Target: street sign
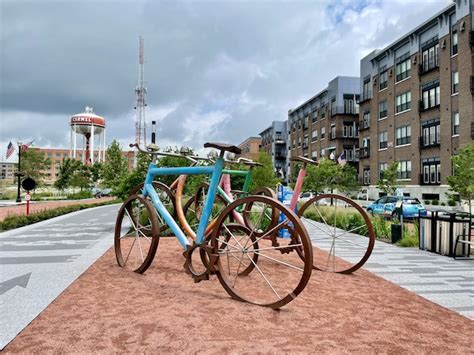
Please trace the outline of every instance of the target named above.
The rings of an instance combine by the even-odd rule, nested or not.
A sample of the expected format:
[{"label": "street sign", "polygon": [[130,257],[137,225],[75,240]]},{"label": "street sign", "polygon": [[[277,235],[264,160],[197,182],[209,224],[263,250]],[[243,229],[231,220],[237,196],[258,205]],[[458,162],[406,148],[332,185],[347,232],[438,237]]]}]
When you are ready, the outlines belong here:
[{"label": "street sign", "polygon": [[25,197],[25,198],[26,201],[30,201],[31,200],[31,196],[28,192]]},{"label": "street sign", "polygon": [[29,177],[27,177],[22,181],[21,185],[24,190],[30,191],[35,189],[36,185],[36,184],[35,180]]}]

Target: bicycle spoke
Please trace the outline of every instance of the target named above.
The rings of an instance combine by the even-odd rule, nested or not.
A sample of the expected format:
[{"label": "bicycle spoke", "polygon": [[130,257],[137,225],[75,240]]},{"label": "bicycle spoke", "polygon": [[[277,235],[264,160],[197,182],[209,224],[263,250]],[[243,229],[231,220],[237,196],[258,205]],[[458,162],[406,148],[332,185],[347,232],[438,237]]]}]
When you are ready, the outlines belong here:
[{"label": "bicycle spoke", "polygon": [[282,261],[278,259],[276,259],[267,255],[257,252],[254,253],[258,254],[258,255],[273,261],[280,264],[284,265],[299,271],[304,272],[304,269],[301,268],[290,264]]}]

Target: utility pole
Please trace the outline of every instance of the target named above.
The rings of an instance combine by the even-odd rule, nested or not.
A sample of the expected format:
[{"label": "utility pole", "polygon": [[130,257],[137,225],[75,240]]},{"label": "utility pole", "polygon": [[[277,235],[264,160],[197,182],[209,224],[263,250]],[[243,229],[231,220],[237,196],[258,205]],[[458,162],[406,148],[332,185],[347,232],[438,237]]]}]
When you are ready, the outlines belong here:
[{"label": "utility pole", "polygon": [[[145,111],[145,107],[147,106],[145,98],[147,91],[145,87],[144,76],[144,40],[140,35],[139,40],[139,61],[138,84],[135,90],[137,101],[135,108],[136,112],[135,133],[135,143],[141,146],[146,146],[146,132]],[[134,166],[136,166],[137,150],[135,150]]]}]

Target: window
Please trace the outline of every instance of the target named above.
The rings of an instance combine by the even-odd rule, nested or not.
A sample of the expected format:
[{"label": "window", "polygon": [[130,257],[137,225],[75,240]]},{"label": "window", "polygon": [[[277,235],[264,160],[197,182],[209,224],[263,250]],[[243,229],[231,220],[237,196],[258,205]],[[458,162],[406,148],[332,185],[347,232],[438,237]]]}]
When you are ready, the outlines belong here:
[{"label": "window", "polygon": [[314,160],[317,160],[317,151],[313,151],[311,154],[311,158]]},{"label": "window", "polygon": [[318,111],[316,110],[312,112],[312,123],[315,123],[317,121],[318,117]]},{"label": "window", "polygon": [[370,75],[369,77],[364,79],[363,86],[362,100],[366,100],[370,98],[371,98],[370,83]]},{"label": "window", "polygon": [[383,66],[380,71],[379,76],[379,90],[383,90],[383,89],[387,88],[388,82],[388,74],[387,67],[385,66]]},{"label": "window", "polygon": [[440,87],[439,80],[435,80],[435,81],[430,82],[422,86],[422,109],[425,110],[440,105]]},{"label": "window", "polygon": [[459,112],[454,112],[452,118],[452,135],[459,135],[459,130],[460,122],[459,117],[460,119]]},{"label": "window", "polygon": [[396,146],[406,145],[411,143],[411,126],[407,125],[408,126],[403,126],[396,129]]},{"label": "window", "polygon": [[457,94],[459,89],[459,75],[458,71],[454,71],[456,72],[452,72],[452,94]]},{"label": "window", "polygon": [[300,136],[299,138],[298,136],[298,146],[301,146],[302,141]]},{"label": "window", "polygon": [[383,179],[384,177],[384,171],[387,170],[388,164],[386,163],[380,163],[379,166],[379,179]]},{"label": "window", "polygon": [[396,97],[396,113],[398,113],[409,110],[411,106],[411,93],[412,92],[408,91]]},{"label": "window", "polygon": [[400,179],[411,179],[411,161],[409,160],[405,160],[407,161],[399,161],[397,173],[397,178]]},{"label": "window", "polygon": [[293,150],[296,146],[296,141],[297,140],[293,139],[292,144]]},{"label": "window", "polygon": [[343,137],[347,138],[348,137],[353,137],[354,135],[354,127],[355,126],[351,125],[344,124],[343,127]]},{"label": "window", "polygon": [[321,130],[321,139],[324,139],[325,137],[325,127],[322,127]]},{"label": "window", "polygon": [[312,130],[312,139],[313,143],[315,141],[317,141],[318,135],[318,130],[314,130],[313,132]]},{"label": "window", "polygon": [[363,172],[363,181],[364,185],[369,185],[370,183],[370,169],[364,169]]},{"label": "window", "polygon": [[336,137],[336,128],[335,124],[332,124],[331,127],[331,139],[335,139]]},{"label": "window", "polygon": [[309,115],[304,118],[303,129],[307,129],[309,126]]},{"label": "window", "polygon": [[344,113],[347,114],[358,114],[359,112],[359,106],[358,102],[359,98],[359,95],[348,94],[344,94],[343,96],[344,102]]},{"label": "window", "polygon": [[388,146],[387,137],[387,133],[386,131],[384,132],[379,133],[379,149],[386,149]]},{"label": "window", "polygon": [[331,103],[331,116],[334,116],[337,112],[336,102],[336,98],[334,98],[336,97],[332,98]]},{"label": "window", "polygon": [[435,37],[425,43],[422,47],[423,72],[425,72],[435,68],[439,66],[439,46],[438,39],[439,38]]},{"label": "window", "polygon": [[455,29],[452,33],[452,44],[451,53],[452,55],[456,55],[458,52],[458,34],[456,30]]},{"label": "window", "polygon": [[308,147],[309,139],[307,133],[304,137],[303,142],[303,149],[309,148]]},{"label": "window", "polygon": [[363,118],[362,120],[360,129],[365,129],[370,127],[370,111],[365,111],[363,114]]},{"label": "window", "polygon": [[424,159],[422,160],[423,182],[425,184],[437,184],[441,183],[441,174],[440,159],[436,157],[437,158],[432,158]]},{"label": "window", "polygon": [[410,53],[408,52],[396,59],[396,66],[395,70],[396,74],[396,82],[398,82],[409,77],[411,72],[411,66]]},{"label": "window", "polygon": [[424,147],[435,146],[439,144],[440,142],[440,121],[439,119],[436,119],[432,120],[426,121],[422,123],[422,146]]},{"label": "window", "polygon": [[379,103],[379,120],[386,118],[388,113],[387,106],[387,100],[384,100]]}]

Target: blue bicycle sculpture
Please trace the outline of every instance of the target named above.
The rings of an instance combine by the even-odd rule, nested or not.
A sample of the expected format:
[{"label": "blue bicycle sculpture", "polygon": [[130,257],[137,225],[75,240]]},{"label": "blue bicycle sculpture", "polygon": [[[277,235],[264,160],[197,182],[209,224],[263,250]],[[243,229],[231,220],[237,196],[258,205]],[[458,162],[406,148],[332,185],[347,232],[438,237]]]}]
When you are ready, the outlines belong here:
[{"label": "blue bicycle sculpture", "polygon": [[[137,147],[141,151],[151,155],[153,161],[149,166],[143,187],[140,192],[132,193],[125,201],[118,212],[114,240],[117,263],[123,268],[143,274],[151,265],[157,250],[160,238],[160,227],[165,223],[183,247],[185,260],[184,267],[196,282],[210,279],[210,275],[216,275],[226,292],[234,299],[277,309],[292,301],[302,292],[311,276],[313,257],[311,243],[305,228],[297,216],[280,202],[265,196],[249,196],[236,200],[228,205],[219,215],[211,233],[206,233],[224,166],[224,155],[226,151],[240,154],[240,150],[237,146],[215,143],[206,143],[203,147],[216,149],[221,152],[213,165],[203,166],[160,168],[156,166],[157,151],[153,144],[145,150]],[[160,195],[153,185],[155,177],[166,175],[183,175],[210,174],[210,181],[195,238],[187,236],[161,201]],[[238,223],[235,218],[236,213],[242,213],[246,216]],[[283,229],[290,238],[277,238]]]}]

